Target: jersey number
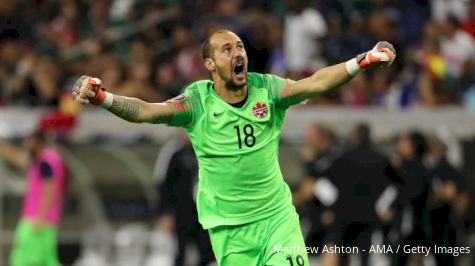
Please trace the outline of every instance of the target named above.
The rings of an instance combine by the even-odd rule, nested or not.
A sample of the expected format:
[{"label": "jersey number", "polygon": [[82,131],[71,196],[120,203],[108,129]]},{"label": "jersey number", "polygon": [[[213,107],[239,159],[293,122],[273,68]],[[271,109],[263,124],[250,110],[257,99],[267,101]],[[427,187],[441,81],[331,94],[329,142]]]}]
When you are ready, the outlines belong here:
[{"label": "jersey number", "polygon": [[[304,260],[302,256],[301,255],[297,255],[296,260],[296,264],[299,266],[304,266]],[[294,264],[292,258],[292,257],[288,256],[290,257],[286,257],[286,260],[288,260],[290,266],[294,266]]]},{"label": "jersey number", "polygon": [[[254,146],[256,141],[256,137],[254,135],[254,129],[251,124],[246,124],[242,129],[244,136],[244,144],[249,148]],[[242,145],[241,130],[239,126],[239,125],[234,126],[234,127],[236,130],[237,137],[238,141],[238,145],[239,149],[242,149]]]}]

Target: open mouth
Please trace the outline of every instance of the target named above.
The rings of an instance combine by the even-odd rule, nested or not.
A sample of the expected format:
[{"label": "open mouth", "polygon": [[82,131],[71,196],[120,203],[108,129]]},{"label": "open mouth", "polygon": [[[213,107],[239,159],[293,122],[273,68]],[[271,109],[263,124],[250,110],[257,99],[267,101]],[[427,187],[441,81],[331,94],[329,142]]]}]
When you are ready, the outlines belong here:
[{"label": "open mouth", "polygon": [[235,65],[233,70],[236,75],[239,75],[244,73],[244,66],[243,62],[240,62]]}]

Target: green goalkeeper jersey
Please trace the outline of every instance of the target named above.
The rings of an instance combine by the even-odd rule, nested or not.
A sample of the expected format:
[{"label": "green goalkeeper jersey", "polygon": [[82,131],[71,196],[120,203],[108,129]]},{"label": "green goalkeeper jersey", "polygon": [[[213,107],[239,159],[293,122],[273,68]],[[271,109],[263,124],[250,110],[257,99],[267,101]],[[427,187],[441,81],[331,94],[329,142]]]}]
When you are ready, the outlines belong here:
[{"label": "green goalkeeper jersey", "polygon": [[297,102],[293,97],[287,97],[286,81],[279,77],[267,74],[248,73],[248,96],[244,106],[237,108],[227,103],[213,91],[214,82],[208,80],[198,81],[188,86],[183,94],[172,100],[176,110],[174,118],[169,122],[169,126],[184,127],[193,145],[199,164],[199,181],[197,197],[197,206],[200,223],[207,229],[223,225],[239,225],[261,220],[291,206],[291,194],[288,185],[284,182],[278,161],[279,137],[287,108]]}]

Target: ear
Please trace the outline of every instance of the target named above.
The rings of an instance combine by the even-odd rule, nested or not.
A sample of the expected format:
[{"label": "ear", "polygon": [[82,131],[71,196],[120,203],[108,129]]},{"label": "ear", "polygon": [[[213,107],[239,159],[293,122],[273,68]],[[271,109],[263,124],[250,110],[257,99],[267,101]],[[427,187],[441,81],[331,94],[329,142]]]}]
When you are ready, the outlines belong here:
[{"label": "ear", "polygon": [[214,60],[210,58],[207,58],[204,60],[204,64],[207,70],[212,72],[216,70],[216,66]]}]

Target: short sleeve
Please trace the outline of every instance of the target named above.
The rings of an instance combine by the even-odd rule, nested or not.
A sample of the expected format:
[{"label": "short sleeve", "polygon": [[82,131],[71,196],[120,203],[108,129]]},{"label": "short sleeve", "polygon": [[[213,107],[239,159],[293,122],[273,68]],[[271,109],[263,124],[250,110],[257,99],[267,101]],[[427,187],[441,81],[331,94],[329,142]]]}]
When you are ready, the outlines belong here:
[{"label": "short sleeve", "polygon": [[265,77],[266,81],[266,85],[270,93],[270,96],[274,102],[276,106],[284,110],[285,110],[292,105],[297,104],[301,102],[301,100],[299,100],[295,97],[290,96],[290,86],[289,81],[285,79],[275,75],[270,74],[266,74]]},{"label": "short sleeve", "polygon": [[166,124],[169,126],[187,128],[189,128],[193,126],[195,118],[195,114],[194,113],[199,101],[195,95],[187,88],[184,93],[179,95],[176,97],[166,101],[167,103],[171,103],[175,113],[174,117]]},{"label": "short sleeve", "polygon": [[47,180],[52,178],[53,176],[53,172],[52,168],[50,164],[44,161],[41,161],[40,163],[40,167],[41,179],[43,180]]}]

